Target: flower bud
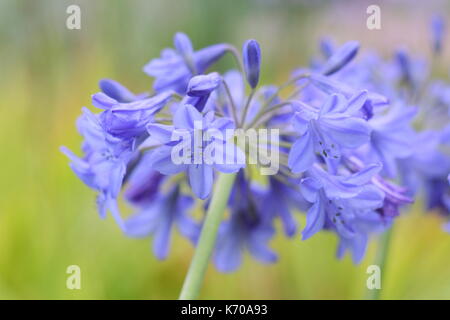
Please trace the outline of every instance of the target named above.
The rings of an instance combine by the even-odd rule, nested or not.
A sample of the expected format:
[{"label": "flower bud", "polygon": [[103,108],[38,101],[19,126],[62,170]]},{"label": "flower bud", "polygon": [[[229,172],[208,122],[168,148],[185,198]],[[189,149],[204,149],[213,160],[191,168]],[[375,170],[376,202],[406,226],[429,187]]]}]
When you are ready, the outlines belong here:
[{"label": "flower bud", "polygon": [[261,56],[259,44],[256,40],[251,39],[245,42],[243,46],[243,59],[246,76],[247,81],[252,88],[254,88],[257,86],[259,79],[259,75],[261,60]]},{"label": "flower bud", "polygon": [[435,15],[432,20],[431,24],[433,52],[437,54],[441,52],[442,48],[442,44],[444,36],[444,30],[445,26],[444,22],[443,17],[439,15]]},{"label": "flower bud", "polygon": [[192,78],[189,82],[187,90],[187,94],[192,97],[199,97],[207,95],[217,88],[220,84],[222,79],[220,75],[216,72],[214,72],[207,75],[199,75]]}]

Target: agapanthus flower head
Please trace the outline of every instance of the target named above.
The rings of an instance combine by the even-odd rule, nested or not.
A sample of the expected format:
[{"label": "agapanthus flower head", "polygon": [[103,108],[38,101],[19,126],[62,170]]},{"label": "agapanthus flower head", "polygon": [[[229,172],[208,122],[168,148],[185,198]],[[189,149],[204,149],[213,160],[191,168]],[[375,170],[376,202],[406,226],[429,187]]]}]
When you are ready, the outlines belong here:
[{"label": "agapanthus flower head", "polygon": [[[426,207],[450,218],[450,104],[447,81],[429,81],[428,64],[405,50],[398,50],[392,59],[386,60],[373,53],[354,58],[359,50],[359,43],[353,40],[337,48],[331,40],[322,41],[321,54],[309,68],[297,68],[283,85],[258,86],[261,67],[261,52],[257,40],[248,40],[243,44],[242,55],[230,44],[216,44],[196,51],[190,39],[182,32],[174,36],[174,49],[163,49],[160,58],[152,59],[143,70],[154,79],[154,93],[135,94],[116,81],[104,78],[99,84],[101,91],[92,95],[92,105],[101,111],[95,114],[85,108],[76,125],[84,140],[80,158],[66,148],[60,150],[70,158],[72,170],[89,187],[96,191],[101,217],[109,210],[125,234],[131,237],[153,236],[153,252],[160,260],[167,257],[174,227],[195,246],[208,215],[196,213],[202,208],[209,212],[219,191],[213,191],[223,176],[232,177],[228,191],[221,195],[226,214],[217,226],[218,236],[213,257],[217,268],[225,273],[236,270],[241,263],[244,252],[265,263],[275,262],[278,256],[268,245],[277,231],[276,221],[281,222],[282,230],[287,237],[308,239],[323,231],[334,233],[339,240],[337,256],[341,257],[349,250],[355,263],[362,261],[370,237],[388,229],[403,210],[418,197],[423,197]],[[219,74],[212,65],[227,52],[232,52],[242,70],[231,69]],[[122,196],[136,213],[124,219],[117,208]],[[306,212],[306,225],[301,227],[296,218]],[[436,39],[442,39],[440,24],[434,27]],[[267,174],[263,170],[272,161],[276,169]],[[258,136],[260,131],[277,133],[272,135]],[[282,90],[293,89],[286,99]],[[246,92],[245,80],[251,89]],[[450,230],[450,222],[444,227]]]}]

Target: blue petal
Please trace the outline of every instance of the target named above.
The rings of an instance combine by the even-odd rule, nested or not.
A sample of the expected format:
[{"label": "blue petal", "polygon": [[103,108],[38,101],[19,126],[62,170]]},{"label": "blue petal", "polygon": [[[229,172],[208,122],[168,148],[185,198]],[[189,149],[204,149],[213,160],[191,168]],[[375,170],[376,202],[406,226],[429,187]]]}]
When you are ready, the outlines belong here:
[{"label": "blue petal", "polygon": [[384,198],[384,193],[373,185],[366,185],[362,189],[355,197],[344,200],[348,206],[354,209],[365,210],[374,210],[382,207]]},{"label": "blue petal", "polygon": [[130,91],[125,87],[118,82],[110,79],[103,79],[99,81],[99,86],[103,93],[107,95],[111,98],[116,100],[121,103],[126,102],[130,102],[135,100],[136,96]]},{"label": "blue petal", "polygon": [[192,207],[194,202],[192,198],[183,195],[179,197],[177,204],[177,209],[180,213],[177,216],[177,225],[180,232],[183,236],[189,239],[192,243],[196,243],[198,239],[201,229],[201,225],[195,221],[184,212]]},{"label": "blue petal", "polygon": [[324,227],[325,219],[325,209],[321,199],[318,199],[308,211],[307,216],[306,225],[302,232],[302,239],[305,240],[309,238],[313,235],[319,231]]},{"label": "blue petal", "polygon": [[194,59],[197,69],[198,73],[203,73],[208,67],[222,57],[227,51],[229,47],[225,44],[216,44],[199,50],[194,53]]},{"label": "blue petal", "polygon": [[172,158],[171,147],[160,147],[153,152],[149,160],[149,162],[154,169],[165,175],[173,175],[181,172],[187,169],[187,165],[183,164],[174,164]]},{"label": "blue petal", "polygon": [[330,75],[340,70],[352,60],[356,55],[358,51],[359,47],[359,43],[355,41],[349,41],[339,48],[335,50],[332,56],[330,57],[322,68],[322,73],[326,75]]},{"label": "blue petal", "polygon": [[291,170],[295,173],[299,173],[303,172],[307,170],[311,167],[315,160],[313,140],[311,137],[310,131],[309,130],[292,145],[288,158],[288,165]]},{"label": "blue petal", "polygon": [[379,173],[382,168],[382,164],[372,164],[365,167],[365,168],[350,176],[342,178],[342,182],[343,181],[357,185],[360,185],[368,183],[373,177],[375,175]]},{"label": "blue petal", "polygon": [[355,114],[358,111],[363,107],[366,102],[368,98],[368,93],[366,90],[360,91],[362,92],[357,93],[349,99],[346,110],[343,110],[346,112],[351,115]]},{"label": "blue petal", "polygon": [[96,107],[100,109],[108,109],[118,104],[118,101],[114,99],[102,92],[92,95],[92,104]]},{"label": "blue petal", "polygon": [[286,235],[286,236],[290,237],[294,236],[297,230],[297,224],[290,211],[287,205],[281,204],[280,204],[278,208],[279,215],[282,222],[284,231]]},{"label": "blue petal", "polygon": [[203,118],[200,112],[196,108],[191,105],[181,105],[177,110],[174,115],[173,120],[174,126],[177,128],[190,129],[194,129],[194,125],[198,123],[198,124],[202,125]]},{"label": "blue petal", "polygon": [[170,125],[166,125],[160,124],[152,123],[147,125],[147,131],[151,137],[157,141],[161,144],[165,144],[171,141],[172,141],[172,134],[174,130],[174,127]]},{"label": "blue petal", "polygon": [[218,247],[214,259],[215,263],[218,270],[226,273],[235,271],[240,265],[242,261],[242,253],[237,240],[231,239],[222,245],[223,246]]},{"label": "blue petal", "polygon": [[238,171],[246,165],[245,155],[243,151],[236,145],[230,142],[218,142],[214,144],[214,154],[213,165],[215,169],[221,172],[228,173],[233,173]]},{"label": "blue petal", "polygon": [[326,115],[321,117],[318,121],[320,128],[333,140],[343,147],[350,148],[356,148],[369,141],[370,135],[370,128],[366,121],[358,118],[338,115]]},{"label": "blue petal", "polygon": [[198,165],[188,165],[189,182],[194,193],[198,198],[203,199],[207,198],[211,192],[213,183],[213,171],[211,166],[207,165],[200,164]]},{"label": "blue petal", "polygon": [[216,118],[211,124],[211,128],[214,128],[218,130],[225,136],[227,130],[231,130],[235,129],[235,125],[233,121],[231,119],[227,118]]},{"label": "blue petal", "polygon": [[267,247],[267,243],[274,234],[273,228],[269,226],[265,226],[251,232],[250,237],[247,244],[248,245],[248,249],[252,256],[262,262],[267,263],[272,263],[277,261],[277,256],[271,249]]},{"label": "blue petal", "polygon": [[126,166],[124,162],[118,162],[110,173],[110,184],[109,188],[111,196],[115,198],[117,197],[121,189],[124,176],[125,176],[126,170]]},{"label": "blue petal", "polygon": [[238,268],[241,263],[242,259],[242,253],[240,245],[240,239],[238,234],[232,234],[232,232],[230,221],[227,221],[222,223],[219,230],[219,236],[215,250],[214,261],[218,270],[222,272],[230,272],[234,271]]},{"label": "blue petal", "polygon": [[300,191],[304,198],[309,202],[314,203],[317,201],[318,197],[318,192],[322,186],[319,181],[313,178],[309,177],[308,177],[301,180],[301,186]]},{"label": "blue petal", "polygon": [[158,259],[162,260],[166,258],[168,254],[170,246],[172,227],[171,219],[166,219],[161,220],[159,225],[155,232],[153,242],[153,250],[155,255]]},{"label": "blue petal", "polygon": [[346,105],[346,102],[345,98],[342,94],[331,94],[325,101],[325,102],[320,109],[320,116],[332,112],[342,112]]},{"label": "blue petal", "polygon": [[[125,221],[125,234],[130,237],[135,237],[139,238],[148,236],[156,230],[163,214],[166,213],[161,210],[161,206],[157,203],[152,204],[143,211],[133,215]],[[159,202],[159,199],[154,200]]]},{"label": "blue petal", "polygon": [[180,54],[184,56],[188,56],[192,55],[193,51],[193,47],[191,42],[189,38],[186,34],[179,32],[175,34],[174,39],[174,46]]}]

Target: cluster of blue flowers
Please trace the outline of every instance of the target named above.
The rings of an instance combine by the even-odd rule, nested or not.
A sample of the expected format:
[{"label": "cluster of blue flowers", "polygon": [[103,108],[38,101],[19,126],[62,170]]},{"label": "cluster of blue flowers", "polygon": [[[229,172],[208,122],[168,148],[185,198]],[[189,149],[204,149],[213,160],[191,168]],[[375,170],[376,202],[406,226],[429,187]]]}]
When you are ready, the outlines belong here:
[{"label": "cluster of blue flowers", "polygon": [[[220,227],[214,255],[215,264],[220,271],[229,272],[239,267],[244,250],[260,261],[268,263],[278,260],[268,243],[277,231],[273,224],[279,219],[287,237],[297,236],[299,227],[295,216],[306,212],[306,223],[301,232],[304,241],[320,231],[334,232],[339,239],[338,256],[343,256],[348,250],[357,264],[363,257],[370,237],[389,228],[402,209],[417,199],[422,199],[428,209],[450,216],[450,85],[441,80],[430,80],[430,67],[404,50],[398,50],[392,60],[384,60],[375,54],[367,54],[355,60],[360,45],[353,41],[337,47],[331,40],[322,40],[321,56],[314,59],[310,67],[296,70],[288,81],[280,86],[258,86],[262,52],[256,40],[244,42],[241,54],[230,44],[217,44],[196,51],[186,34],[179,33],[174,36],[174,49],[163,49],[161,56],[144,65],[144,72],[155,79],[152,93],[135,94],[117,82],[106,78],[99,82],[101,92],[92,95],[92,105],[102,111],[95,114],[85,107],[77,125],[84,140],[82,148],[84,155],[80,158],[64,147],[62,151],[70,158],[72,169],[85,184],[97,191],[98,210],[103,218],[109,210],[125,234],[131,237],[153,236],[153,251],[162,260],[168,255],[173,227],[196,245],[202,226],[202,216],[198,212],[207,209],[218,172],[237,174],[228,203],[227,215]],[[202,124],[201,130],[213,129],[222,132],[235,129],[266,128],[280,130],[280,167],[275,175],[256,177],[245,150],[237,153],[235,163],[174,163],[172,151],[185,141],[173,138],[176,133],[194,136],[197,122]],[[222,74],[207,71],[225,54],[233,54],[239,68]],[[433,23],[433,47],[435,60],[442,53],[443,21],[437,18]],[[135,213],[124,218],[120,212],[118,202],[123,197],[134,209]],[[211,144],[220,145],[225,153],[235,148],[234,139],[214,139]],[[205,143],[199,147],[204,151],[209,145]],[[282,90],[289,90],[291,94],[284,96]]]}]

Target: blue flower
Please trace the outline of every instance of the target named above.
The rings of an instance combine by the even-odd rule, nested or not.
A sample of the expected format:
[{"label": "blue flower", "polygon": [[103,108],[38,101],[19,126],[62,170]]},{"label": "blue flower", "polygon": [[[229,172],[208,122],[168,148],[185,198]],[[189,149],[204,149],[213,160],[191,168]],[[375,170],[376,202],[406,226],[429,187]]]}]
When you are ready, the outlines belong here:
[{"label": "blue flower", "polygon": [[271,176],[269,178],[269,186],[258,194],[257,200],[260,204],[260,210],[264,212],[263,214],[268,217],[272,216],[280,218],[285,234],[289,237],[294,236],[297,230],[297,223],[293,217],[293,213],[299,210],[304,211],[308,208],[308,204],[297,188],[293,189],[294,181],[291,182],[291,186],[284,183]]},{"label": "blue flower", "polygon": [[352,115],[362,107],[365,102],[368,94],[364,91],[348,100],[341,95],[331,95],[321,107],[319,110],[315,108],[300,102],[293,105],[298,111],[294,114],[293,121],[294,128],[301,136],[294,144],[291,149],[289,155],[288,164],[291,170],[296,173],[300,173],[309,169],[316,160],[316,152],[326,158],[339,159],[341,155],[341,148],[356,148],[369,141],[370,128],[366,121]]},{"label": "blue flower", "polygon": [[[364,88],[367,86],[361,86],[361,84],[352,86],[349,85],[340,79],[336,79],[331,77],[327,77],[319,74],[314,73],[309,76],[309,81],[319,89],[324,92],[328,94],[342,94],[348,99],[365,90],[358,89],[360,88]],[[375,110],[388,105],[390,100],[385,96],[376,92],[371,90],[367,94],[367,99],[365,103],[362,108],[362,110],[365,114],[365,118],[370,118]]]},{"label": "blue flower", "polygon": [[[375,174],[371,179],[371,183],[375,186],[385,194],[383,205],[382,207],[376,210],[386,221],[397,216],[400,214],[400,209],[406,205],[413,203],[413,199],[410,196],[410,190],[406,187],[400,186],[393,183],[384,179],[380,174]],[[344,161],[347,167],[354,171],[359,171],[364,169],[364,162],[354,156],[345,157]]]},{"label": "blue flower", "polygon": [[129,165],[128,172],[130,172],[126,182],[126,188],[123,196],[132,204],[140,207],[145,206],[153,201],[158,194],[161,186],[164,181],[165,176],[152,168],[150,164],[151,152],[147,152],[133,161],[131,163],[137,162],[133,166]]},{"label": "blue flower", "polygon": [[400,175],[404,184],[409,190],[409,196],[417,195],[421,191],[425,197],[425,205],[428,210],[435,209],[441,210],[447,215],[450,211],[447,205],[446,197],[450,192],[450,188],[447,183],[447,176],[450,171],[450,157],[441,151],[441,149],[445,142],[445,131],[425,130],[416,136],[413,142],[413,145],[421,146],[421,148],[413,148],[411,156],[399,161]]},{"label": "blue flower", "polygon": [[272,224],[272,217],[264,215],[264,211],[260,211],[253,197],[257,191],[250,186],[244,178],[243,174],[239,174],[235,183],[233,191],[229,202],[230,218],[222,223],[219,229],[219,233],[215,250],[214,261],[219,271],[226,272],[231,272],[236,270],[242,262],[242,257],[244,249],[248,250],[253,257],[264,263],[272,263],[277,260],[277,256],[271,249],[267,247],[268,243],[275,233],[275,230]]},{"label": "blue flower", "polygon": [[[185,93],[190,78],[194,75],[203,73],[211,65],[223,56],[229,48],[226,44],[218,44],[210,46],[194,52],[188,52],[187,36],[183,36],[184,40],[180,40],[180,33],[174,40],[177,51],[168,48],[163,50],[160,58],[154,59],[144,66],[144,72],[150,76],[155,77],[155,81],[153,85],[154,89],[158,92],[171,89],[181,94]],[[189,60],[185,60],[187,56],[191,57],[191,69]],[[193,67],[196,70],[191,70]]]},{"label": "blue flower", "polygon": [[98,108],[104,109],[100,116],[101,126],[111,135],[124,139],[130,139],[139,137],[146,132],[146,125],[153,121],[154,115],[164,107],[172,97],[174,93],[167,91],[148,98],[126,103],[121,103],[103,93],[98,93],[93,95],[92,98],[93,105]]},{"label": "blue flower", "polygon": [[101,126],[99,118],[93,114],[86,108],[83,108],[83,114],[78,121],[78,130],[84,138],[83,147],[84,157],[80,158],[63,146],[61,150],[71,161],[71,168],[84,183],[91,188],[99,192],[97,199],[98,209],[101,217],[105,217],[108,209],[112,214],[119,226],[123,228],[123,222],[117,206],[117,200],[126,172],[127,165],[133,156],[133,151],[130,143],[114,137],[105,132]]},{"label": "blue flower", "polygon": [[182,235],[187,238],[195,244],[197,240],[200,230],[200,225],[188,216],[187,212],[191,207],[194,201],[189,197],[180,193],[179,186],[174,186],[166,193],[158,193],[154,199],[139,212],[133,215],[125,221],[125,232],[127,236],[140,238],[153,235],[153,249],[155,256],[159,259],[165,259],[168,254],[173,226],[176,225]]},{"label": "blue flower", "polygon": [[[235,48],[227,44],[217,44],[195,51],[190,39],[182,32],[174,36],[174,49],[163,49],[160,58],[151,60],[143,70],[154,79],[155,94],[136,94],[114,80],[104,79],[99,82],[101,92],[92,95],[92,104],[102,111],[95,115],[85,108],[77,124],[84,141],[82,146],[83,156],[79,157],[64,147],[60,148],[69,158],[72,169],[83,182],[98,193],[97,201],[102,218],[109,211],[127,236],[134,237],[153,236],[153,249],[159,260],[167,257],[174,226],[193,243],[197,242],[202,222],[194,220],[190,215],[194,200],[186,191],[203,201],[205,208],[209,206],[216,172],[237,173],[228,203],[228,216],[221,222],[213,259],[220,271],[229,272],[238,269],[245,251],[263,263],[276,262],[277,256],[268,245],[275,234],[274,224],[279,218],[286,237],[293,237],[297,232],[296,211],[306,212],[306,225],[302,231],[302,239],[307,239],[322,231],[333,232],[339,239],[337,254],[339,258],[350,252],[356,264],[362,260],[370,237],[389,228],[402,209],[413,202],[414,197],[422,195],[427,209],[439,211],[445,217],[450,217],[450,124],[450,96],[447,82],[428,79],[430,72],[428,63],[404,50],[397,50],[392,59],[385,60],[375,53],[365,55],[352,64],[360,45],[353,40],[338,48],[329,40],[321,43],[322,57],[313,60],[309,68],[295,70],[292,78],[280,86],[270,85],[256,89],[260,78],[261,54],[257,40],[249,40],[243,44],[242,57],[243,72],[231,70],[222,74],[215,72],[205,74],[210,66],[230,50],[239,57]],[[272,176],[255,178],[253,170],[262,166],[245,168],[245,154],[235,143],[236,127],[244,129],[279,129],[280,140],[269,144],[279,149],[279,172]],[[441,19],[433,23],[433,39],[435,54],[441,51],[444,27]],[[136,211],[123,222],[118,208],[119,195]],[[280,91],[289,89],[293,85],[297,86],[285,100]],[[251,94],[246,94],[245,79],[251,87]],[[450,222],[444,228],[450,232]]]},{"label": "blue flower", "polygon": [[412,127],[412,123],[417,111],[415,108],[411,107],[396,106],[391,108],[388,113],[378,116],[376,116],[369,120],[370,127],[372,128],[370,143],[370,161],[380,161],[383,165],[383,173],[391,178],[397,176],[397,160],[406,158],[412,155],[414,147],[415,133]]},{"label": "blue flower", "polygon": [[354,235],[350,238],[339,236],[339,242],[337,252],[337,257],[341,260],[347,251],[350,251],[354,263],[356,264],[361,262],[364,257],[370,236],[373,233],[380,233],[391,227],[391,221],[387,221],[380,215],[373,211],[369,211],[363,215],[359,216],[358,219],[354,219],[350,222],[350,228],[354,231]]},{"label": "blue flower", "polygon": [[345,238],[351,238],[355,235],[355,231],[352,226],[351,222],[360,217],[381,207],[384,199],[384,193],[374,186],[369,183],[371,178],[381,169],[381,165],[372,165],[358,172],[348,176],[341,176],[331,175],[316,165],[308,171],[308,176],[301,181],[300,189],[305,199],[313,204],[307,213],[307,224],[302,233],[303,240],[308,239],[319,231],[325,228],[334,230],[341,236]]},{"label": "blue flower", "polygon": [[181,104],[187,104],[192,105],[198,110],[203,112],[204,108],[208,101],[212,92],[219,87],[222,82],[222,77],[218,73],[214,72],[207,75],[200,75],[192,77],[189,82],[187,90],[187,94],[183,100]]},{"label": "blue flower", "polygon": [[[147,128],[150,138],[158,142],[161,146],[155,149],[150,160],[154,169],[166,175],[176,174],[182,172],[186,172],[189,178],[190,185],[195,195],[201,199],[207,198],[211,192],[213,181],[213,169],[226,173],[236,172],[245,165],[245,156],[241,150],[229,140],[229,132],[235,128],[233,122],[227,118],[215,118],[212,112],[203,115],[194,107],[190,105],[181,105],[176,111],[173,118],[173,125],[149,124]],[[179,156],[182,161],[178,164],[174,160],[174,155]]]}]

